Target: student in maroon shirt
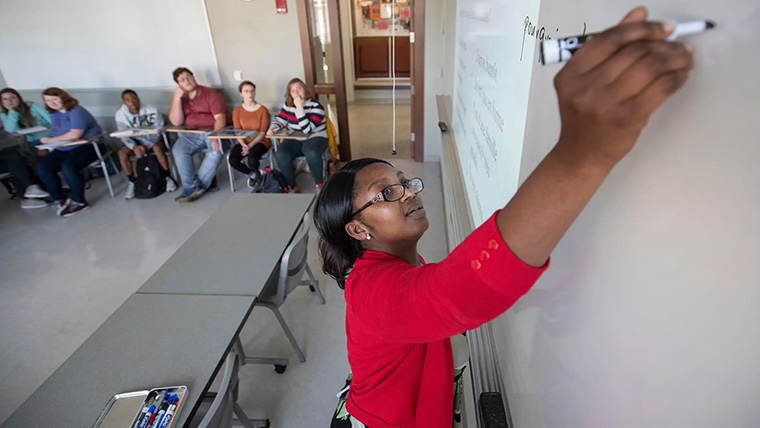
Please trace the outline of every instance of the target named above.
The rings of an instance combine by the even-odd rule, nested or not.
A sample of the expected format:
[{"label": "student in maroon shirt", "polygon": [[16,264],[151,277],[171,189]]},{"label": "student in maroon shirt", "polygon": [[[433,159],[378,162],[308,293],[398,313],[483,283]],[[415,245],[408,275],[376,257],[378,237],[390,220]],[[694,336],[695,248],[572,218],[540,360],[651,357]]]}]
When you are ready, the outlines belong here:
[{"label": "student in maroon shirt", "polygon": [[562,128],[557,144],[521,186],[509,203],[474,231],[440,263],[425,264],[417,252],[417,243],[429,225],[419,194],[423,187],[419,179],[407,176],[384,161],[373,159],[355,159],[329,178],[317,200],[314,217],[320,236],[319,246],[325,272],[334,277],[345,291],[348,359],[353,373],[344,407],[340,405],[332,426],[368,426],[372,428],[438,428],[451,426],[454,404],[453,361],[450,337],[482,325],[500,315],[528,291],[548,265],[550,253],[613,168],[632,148],[651,114],[684,84],[693,65],[692,48],[666,39],[674,27],[646,21],[646,8],[635,8],[623,20],[621,24],[588,40],[557,75],[555,84],[559,100]]},{"label": "student in maroon shirt", "polygon": [[[198,85],[192,72],[188,68],[180,67],[173,71],[173,77],[178,86],[174,94],[169,114],[169,119],[174,126],[184,125],[190,128],[204,128],[215,131],[223,130],[231,117],[227,112],[227,108],[221,95],[213,89],[205,86]],[[172,149],[183,187],[183,192],[175,200],[179,202],[191,202],[201,197],[211,186],[217,169],[223,160],[223,155],[219,140],[212,140],[207,138],[210,131],[205,133],[179,133],[179,137]],[[192,157],[201,150],[206,152],[201,166],[196,174]]]}]

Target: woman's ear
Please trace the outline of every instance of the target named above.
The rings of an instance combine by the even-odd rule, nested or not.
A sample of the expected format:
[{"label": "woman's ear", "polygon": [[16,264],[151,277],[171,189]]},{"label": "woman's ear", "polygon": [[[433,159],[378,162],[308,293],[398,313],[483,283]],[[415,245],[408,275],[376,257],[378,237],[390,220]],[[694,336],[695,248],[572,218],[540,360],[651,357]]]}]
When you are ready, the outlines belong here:
[{"label": "woman's ear", "polygon": [[367,240],[369,233],[367,227],[357,220],[353,220],[347,224],[346,223],[345,229],[349,236],[359,241]]}]

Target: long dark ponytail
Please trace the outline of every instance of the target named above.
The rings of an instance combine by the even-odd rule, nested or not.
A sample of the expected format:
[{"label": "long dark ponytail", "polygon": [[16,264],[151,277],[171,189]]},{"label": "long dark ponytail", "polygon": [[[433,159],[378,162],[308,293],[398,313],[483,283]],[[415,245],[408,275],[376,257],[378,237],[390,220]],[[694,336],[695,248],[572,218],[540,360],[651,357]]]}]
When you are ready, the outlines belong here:
[{"label": "long dark ponytail", "polygon": [[344,227],[352,220],[354,196],[354,184],[356,174],[366,166],[376,163],[389,163],[379,159],[367,158],[350,161],[328,179],[322,189],[316,203],[314,213],[314,222],[320,236],[319,241],[319,249],[323,266],[323,272],[336,279],[340,288],[344,288],[348,275],[356,260],[363,252],[360,242],[348,235]]}]

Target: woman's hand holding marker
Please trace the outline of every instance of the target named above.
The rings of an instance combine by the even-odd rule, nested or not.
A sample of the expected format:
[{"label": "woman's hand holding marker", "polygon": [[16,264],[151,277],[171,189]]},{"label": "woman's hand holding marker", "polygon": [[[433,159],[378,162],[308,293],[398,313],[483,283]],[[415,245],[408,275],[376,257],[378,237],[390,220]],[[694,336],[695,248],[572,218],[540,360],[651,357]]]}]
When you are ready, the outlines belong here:
[{"label": "woman's hand holding marker", "polygon": [[562,128],[558,148],[563,147],[576,154],[612,166],[625,156],[633,146],[652,113],[670,96],[683,86],[693,65],[692,48],[681,43],[665,41],[674,29],[672,24],[645,21],[647,13],[645,8],[635,8],[618,25],[594,37],[582,46],[555,78],[555,86],[558,94]]},{"label": "woman's hand holding marker", "polygon": [[503,238],[515,255],[529,265],[540,266],[544,264],[559,241],[595,193],[615,164],[629,152],[653,112],[684,84],[693,65],[692,49],[683,44],[665,41],[675,27],[670,24],[646,22],[646,8],[636,8],[625,17],[620,24],[586,41],[555,78],[562,126],[558,143],[527,179],[507,205],[497,216],[497,225]]}]

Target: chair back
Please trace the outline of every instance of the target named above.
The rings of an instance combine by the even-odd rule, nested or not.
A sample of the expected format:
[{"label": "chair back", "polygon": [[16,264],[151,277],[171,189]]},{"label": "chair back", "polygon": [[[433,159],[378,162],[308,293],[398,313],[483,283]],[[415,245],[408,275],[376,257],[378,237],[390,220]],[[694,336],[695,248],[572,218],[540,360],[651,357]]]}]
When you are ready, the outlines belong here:
[{"label": "chair back", "polygon": [[226,358],[224,368],[223,377],[217,393],[203,418],[197,426],[197,428],[228,428],[232,426],[233,414],[233,409],[238,380],[237,376],[239,365],[239,358],[236,352],[230,351]]},{"label": "chair back", "polygon": [[310,214],[307,212],[304,216],[298,230],[291,242],[286,249],[280,261],[278,268],[278,274],[269,279],[277,282],[276,293],[266,299],[277,306],[282,305],[288,294],[297,288],[305,270],[308,256],[308,242],[310,226]]}]

